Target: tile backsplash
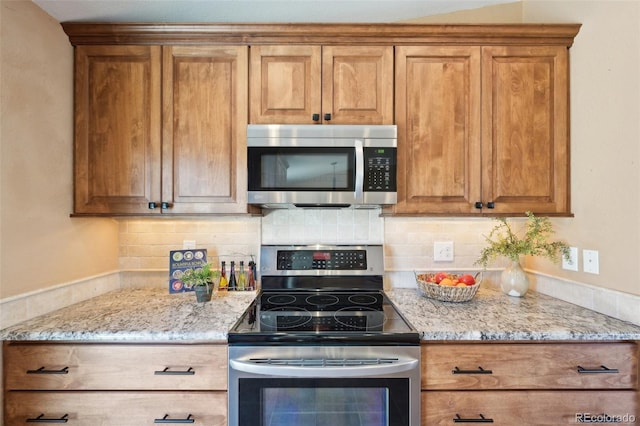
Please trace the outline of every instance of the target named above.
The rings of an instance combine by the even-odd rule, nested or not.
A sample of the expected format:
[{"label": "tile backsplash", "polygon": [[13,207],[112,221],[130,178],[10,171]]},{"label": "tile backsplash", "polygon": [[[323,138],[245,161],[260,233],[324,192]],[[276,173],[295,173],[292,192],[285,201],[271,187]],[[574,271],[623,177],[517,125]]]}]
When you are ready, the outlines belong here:
[{"label": "tile backsplash", "polygon": [[[400,287],[415,287],[413,271],[446,270],[478,270],[474,263],[484,242],[484,237],[494,224],[490,219],[414,218],[381,217],[379,209],[330,210],[297,209],[270,211],[262,217],[245,216],[204,219],[124,219],[119,221],[119,271],[112,271],[100,277],[90,277],[79,282],[62,283],[52,288],[7,299],[0,301],[2,312],[0,326],[5,326],[44,313],[42,301],[47,301],[48,309],[55,309],[75,301],[97,295],[115,288],[168,285],[168,251],[182,248],[184,240],[195,240],[198,248],[207,248],[210,261],[247,259],[253,257],[259,261],[260,244],[384,244],[385,251],[385,288]],[[531,275],[532,289],[614,317],[640,324],[640,314],[637,310],[640,297],[578,282],[528,271]],[[434,241],[454,241],[454,262],[433,262],[433,245]],[[501,264],[496,262],[492,267],[499,269]],[[60,302],[51,304],[52,299]]]},{"label": "tile backsplash", "polygon": [[271,211],[262,218],[262,244],[384,244],[384,220],[380,215],[380,209],[285,209]]}]

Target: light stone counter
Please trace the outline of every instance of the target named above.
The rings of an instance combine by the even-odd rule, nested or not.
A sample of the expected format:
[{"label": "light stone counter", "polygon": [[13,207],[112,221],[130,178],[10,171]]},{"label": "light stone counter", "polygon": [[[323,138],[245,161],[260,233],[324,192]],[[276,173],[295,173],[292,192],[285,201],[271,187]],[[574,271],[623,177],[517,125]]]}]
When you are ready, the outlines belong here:
[{"label": "light stone counter", "polygon": [[[226,342],[228,331],[255,297],[255,292],[237,292],[221,293],[208,303],[197,304],[193,293],[169,295],[164,289],[129,289],[114,291],[19,324],[0,331],[0,340],[39,340],[105,342],[174,342],[178,343],[209,342]],[[463,303],[447,303],[421,297],[415,289],[396,289],[386,292],[403,314],[423,336],[424,341],[452,341],[506,340],[515,341],[640,340],[640,327],[532,291],[523,298],[513,298],[491,288],[481,287],[473,300]]]},{"label": "light stone counter", "polygon": [[575,341],[582,340],[593,341],[640,340],[640,327],[539,293],[529,292],[522,298],[508,296],[493,288],[482,286],[473,299],[464,303],[443,302],[422,297],[418,294],[416,289],[395,289],[386,293],[411,324],[423,334],[423,341],[464,340],[470,341],[489,340],[526,341]]},{"label": "light stone counter", "polygon": [[194,293],[169,294],[165,289],[148,289],[135,289],[117,290],[24,322],[0,331],[0,340],[39,340],[103,342],[226,342],[228,331],[255,297],[257,292],[224,292],[213,296],[210,303],[197,303]]}]

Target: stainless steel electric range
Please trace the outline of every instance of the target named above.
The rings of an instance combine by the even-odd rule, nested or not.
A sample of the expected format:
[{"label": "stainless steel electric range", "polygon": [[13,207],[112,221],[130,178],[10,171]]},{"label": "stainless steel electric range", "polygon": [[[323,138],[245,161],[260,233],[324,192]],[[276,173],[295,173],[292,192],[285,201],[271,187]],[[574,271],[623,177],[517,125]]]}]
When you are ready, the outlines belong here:
[{"label": "stainless steel electric range", "polygon": [[261,250],[261,289],[253,302],[229,333],[229,424],[243,426],[329,425],[352,426],[419,426],[420,370],[419,334],[394,306],[383,290],[383,247],[379,245],[315,246],[263,246]]}]

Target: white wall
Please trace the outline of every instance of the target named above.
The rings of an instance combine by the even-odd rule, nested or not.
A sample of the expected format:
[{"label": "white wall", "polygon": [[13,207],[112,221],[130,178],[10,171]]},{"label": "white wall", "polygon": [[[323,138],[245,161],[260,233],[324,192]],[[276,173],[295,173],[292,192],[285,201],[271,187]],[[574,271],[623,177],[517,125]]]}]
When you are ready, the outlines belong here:
[{"label": "white wall", "polygon": [[524,4],[523,15],[526,22],[577,22],[583,24],[571,50],[571,155],[573,219],[558,221],[558,230],[571,244],[583,249],[599,250],[600,275],[559,271],[559,275],[577,279],[582,282],[633,294],[640,295],[640,246],[640,1],[555,1],[526,0]]},{"label": "white wall", "polygon": [[[178,248],[188,234],[217,252],[230,250],[234,241],[241,241],[241,250],[255,251],[263,239],[298,237],[299,221],[313,218],[279,215],[262,218],[185,221],[114,221],[107,219],[71,219],[72,81],[72,49],[60,25],[30,2],[2,0],[2,64],[0,180],[0,299],[32,293],[72,281],[117,270],[161,271],[166,268],[165,253],[169,247]],[[640,33],[639,1],[526,1],[454,14],[416,19],[422,22],[576,22],[584,24],[571,50],[572,176],[574,218],[553,219],[559,236],[575,246],[600,250],[600,275],[563,271],[559,266],[536,260],[527,261],[528,268],[539,273],[545,292],[561,292],[567,282],[573,294],[592,294],[584,305],[593,306],[599,299],[636,301],[640,291],[637,278],[640,267],[640,178],[638,171],[640,136]],[[489,219],[403,218],[374,219],[368,216],[349,227],[351,233],[366,220],[370,235],[382,232],[386,250],[386,265],[395,284],[419,269],[471,269],[480,249],[483,235],[493,225]],[[456,259],[450,264],[438,264],[432,261],[433,240],[454,240]],[[320,238],[327,241],[337,236],[338,225],[344,226],[344,217],[322,217]],[[618,303],[602,310],[615,314],[620,309]]]},{"label": "white wall", "polygon": [[30,1],[3,1],[1,2],[0,97],[1,106],[0,121],[0,228],[2,232],[0,240],[0,299],[45,289],[58,284],[114,270],[118,267],[117,245],[118,227],[115,221],[108,219],[78,219],[69,217],[72,207],[73,97],[73,50],[60,25]]}]

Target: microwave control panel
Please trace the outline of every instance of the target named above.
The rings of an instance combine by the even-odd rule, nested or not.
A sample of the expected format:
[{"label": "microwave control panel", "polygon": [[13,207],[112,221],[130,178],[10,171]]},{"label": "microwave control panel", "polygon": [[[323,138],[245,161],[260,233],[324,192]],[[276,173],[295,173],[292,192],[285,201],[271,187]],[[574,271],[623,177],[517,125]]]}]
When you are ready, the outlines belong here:
[{"label": "microwave control panel", "polygon": [[396,171],[396,148],[364,147],[364,167],[365,169],[363,190],[370,192],[394,192],[397,190]]}]

